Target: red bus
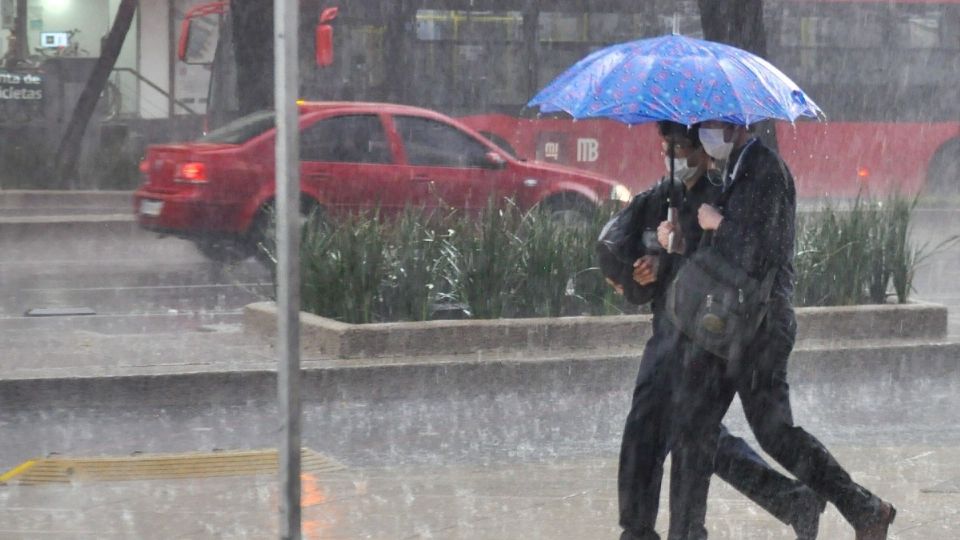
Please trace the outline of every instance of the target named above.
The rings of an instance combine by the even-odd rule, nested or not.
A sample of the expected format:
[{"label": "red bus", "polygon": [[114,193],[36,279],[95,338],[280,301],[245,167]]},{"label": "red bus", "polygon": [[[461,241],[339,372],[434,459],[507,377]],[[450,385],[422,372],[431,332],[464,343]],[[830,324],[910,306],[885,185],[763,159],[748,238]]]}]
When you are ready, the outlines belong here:
[{"label": "red bus", "polygon": [[[583,168],[614,178],[636,191],[648,187],[663,171],[653,126],[627,126],[608,120],[575,121],[558,117],[544,118],[523,107],[530,97],[568,66],[600,46],[668,33],[676,20],[682,35],[702,36],[697,2],[693,0],[634,2],[627,0],[597,0],[585,14],[578,0],[419,0],[410,2],[372,1],[342,4],[335,24],[333,65],[322,69],[311,67],[315,54],[313,32],[302,30],[301,88],[304,99],[372,100],[405,103],[435,109],[455,116],[521,157]],[[863,190],[874,193],[960,190],[960,0],[769,0],[763,4],[769,59],[802,86],[829,115],[826,123],[803,120],[776,125],[779,148],[794,172],[801,197],[852,196]],[[208,114],[222,120],[236,114],[236,83],[231,81],[229,32],[221,32],[213,63]],[[324,4],[302,0],[302,20],[317,21]]]}]

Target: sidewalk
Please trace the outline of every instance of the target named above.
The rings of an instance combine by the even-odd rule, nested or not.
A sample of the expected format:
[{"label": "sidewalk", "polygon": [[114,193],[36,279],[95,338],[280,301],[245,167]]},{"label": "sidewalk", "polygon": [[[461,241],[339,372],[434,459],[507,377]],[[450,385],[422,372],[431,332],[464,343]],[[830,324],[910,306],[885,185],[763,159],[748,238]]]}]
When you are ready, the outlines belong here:
[{"label": "sidewalk", "polygon": [[[616,539],[616,462],[610,458],[546,463],[349,469],[325,474],[304,474],[302,483],[303,531],[305,539],[358,539],[581,540]],[[277,536],[277,489],[275,477],[259,476],[155,481],[133,481],[47,486],[0,486],[0,538],[148,539],[269,538]],[[849,472],[859,481],[887,497],[899,508],[890,538],[900,540],[954,540],[960,532],[960,449],[921,446],[897,448],[832,448],[842,463],[853,464]],[[793,539],[792,531],[723,483],[713,481],[707,522],[712,540]],[[822,517],[820,537],[825,540],[852,538],[854,533],[831,505]],[[668,518],[665,481],[659,530],[665,531]]]}]

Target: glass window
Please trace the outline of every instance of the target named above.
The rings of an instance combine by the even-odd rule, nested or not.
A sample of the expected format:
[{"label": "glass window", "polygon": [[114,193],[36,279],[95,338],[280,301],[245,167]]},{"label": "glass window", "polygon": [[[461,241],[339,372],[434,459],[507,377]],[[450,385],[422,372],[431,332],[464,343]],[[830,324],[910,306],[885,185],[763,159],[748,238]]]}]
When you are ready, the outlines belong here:
[{"label": "glass window", "polygon": [[467,11],[422,9],[417,11],[416,18],[417,39],[424,41],[455,40],[460,41],[521,41],[523,36],[522,31],[523,13],[518,11],[499,12],[487,11]]},{"label": "glass window", "polygon": [[397,128],[406,150],[408,162],[412,165],[465,168],[474,168],[481,167],[488,148],[465,133],[449,125],[425,118],[404,116],[400,116],[395,119]]},{"label": "glass window", "polygon": [[[941,7],[907,6],[894,14],[897,43],[903,48],[914,49],[950,47],[949,40],[945,39],[949,26],[945,13]],[[953,39],[956,41],[956,34]],[[952,47],[956,47],[956,43]]]},{"label": "glass window", "polygon": [[785,9],[780,20],[780,45],[791,47],[825,47],[856,48],[877,47],[881,45],[885,34],[884,25],[886,11],[882,5],[858,5],[852,6],[829,4],[821,6],[805,6],[803,13]]},{"label": "glass window", "polygon": [[641,38],[643,33],[643,27],[641,15],[628,13],[590,13],[588,17],[588,34],[591,41],[612,43],[636,40]]},{"label": "glass window", "polygon": [[539,39],[543,42],[579,42],[586,41],[585,29],[583,24],[585,20],[584,14],[553,12],[543,12],[539,14],[538,25]]},{"label": "glass window", "polygon": [[259,111],[232,121],[200,138],[198,142],[226,144],[242,144],[274,127],[275,123],[275,116],[273,111]]},{"label": "glass window", "polygon": [[391,162],[389,146],[379,117],[372,115],[346,115],[321,120],[303,130],[301,134],[301,160],[306,161],[364,163],[386,164]]}]

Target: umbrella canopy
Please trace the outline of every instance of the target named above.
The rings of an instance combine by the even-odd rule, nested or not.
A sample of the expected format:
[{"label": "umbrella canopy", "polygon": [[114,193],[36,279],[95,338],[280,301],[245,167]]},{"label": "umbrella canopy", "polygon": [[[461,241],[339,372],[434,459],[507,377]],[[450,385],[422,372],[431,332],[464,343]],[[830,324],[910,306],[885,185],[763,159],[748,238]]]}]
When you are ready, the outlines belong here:
[{"label": "umbrella canopy", "polygon": [[712,119],[747,125],[766,119],[794,120],[800,116],[824,118],[823,112],[794,82],[766,60],[736,47],[677,35],[671,35],[614,45],[594,52],[564,72],[533,98],[527,106],[539,106],[541,112],[567,112],[575,118],[609,118],[630,124],[662,120],[691,124]]}]

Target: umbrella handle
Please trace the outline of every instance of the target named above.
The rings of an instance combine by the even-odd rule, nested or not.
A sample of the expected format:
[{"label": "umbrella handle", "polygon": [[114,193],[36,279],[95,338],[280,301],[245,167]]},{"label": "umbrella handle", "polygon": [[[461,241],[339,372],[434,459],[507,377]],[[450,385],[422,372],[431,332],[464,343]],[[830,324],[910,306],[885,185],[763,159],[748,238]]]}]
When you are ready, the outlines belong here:
[{"label": "umbrella handle", "polygon": [[[668,238],[668,244],[666,250],[668,254],[672,254],[674,252],[675,238],[675,232],[670,232]],[[674,216],[675,210],[673,206],[669,207],[668,206],[667,219],[670,223],[674,223]]]}]

